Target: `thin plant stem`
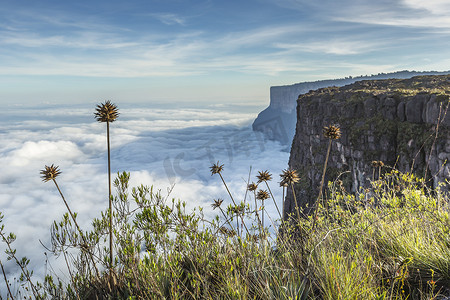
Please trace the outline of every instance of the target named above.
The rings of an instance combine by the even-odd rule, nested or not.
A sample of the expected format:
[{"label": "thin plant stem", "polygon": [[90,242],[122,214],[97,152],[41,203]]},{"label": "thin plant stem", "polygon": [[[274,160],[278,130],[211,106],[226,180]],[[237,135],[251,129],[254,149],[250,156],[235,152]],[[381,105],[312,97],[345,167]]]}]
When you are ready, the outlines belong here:
[{"label": "thin plant stem", "polygon": [[[252,166],[250,166],[249,171],[248,178],[246,183],[246,187],[249,187],[248,186],[250,181],[252,169]],[[247,193],[248,195],[248,189],[246,188],[244,198],[244,208],[246,204]],[[242,231],[242,228],[241,229]]]},{"label": "thin plant stem", "polygon": [[14,298],[10,289],[9,284],[8,286],[8,281],[6,276],[4,268],[2,263],[0,259],[0,264],[4,278],[6,286],[7,286],[8,292],[12,300],[14,300]]},{"label": "thin plant stem", "polygon": [[8,240],[0,230],[0,234],[5,242],[6,242],[8,249],[7,251],[10,253],[12,259],[14,259],[16,263],[20,268],[22,272],[22,273],[26,278],[28,282],[29,283],[33,294],[35,298],[36,299],[40,298],[41,295],[40,295],[32,281],[30,275],[29,271],[26,269],[26,265],[23,265],[18,259],[15,255],[15,250],[12,249],[9,241]]},{"label": "thin plant stem", "polygon": [[[53,178],[52,180],[54,183],[71,217],[83,241],[86,245],[86,248],[88,244],[82,231],[76,220],[76,219],[69,206],[66,200],[57,183],[55,179]],[[97,277],[100,277],[100,274],[97,268],[94,260],[93,255],[89,250],[89,257],[90,257],[93,264],[93,266],[96,272]]]},{"label": "thin plant stem", "polygon": [[68,261],[66,253],[66,251],[63,251],[64,258],[66,263],[70,278],[71,278],[72,284],[74,288],[75,294],[76,292],[77,299],[80,299],[76,286],[73,275],[72,274]]},{"label": "thin plant stem", "polygon": [[282,191],[282,219],[284,222],[285,212],[285,187],[283,184]]},{"label": "thin plant stem", "polygon": [[300,222],[300,213],[299,208],[296,197],[293,183],[291,183],[291,189],[293,194],[294,200],[297,216],[297,221]]},{"label": "thin plant stem", "polygon": [[240,236],[239,224],[238,211],[236,208],[236,221],[237,235]]},{"label": "thin plant stem", "polygon": [[[229,190],[228,187],[225,182],[220,172],[218,173],[223,183],[226,188],[227,191],[233,203],[235,208],[237,207],[236,203]],[[236,227],[237,233],[239,237],[239,231],[238,214],[236,209],[236,222],[237,222]]]},{"label": "thin plant stem", "polygon": [[275,223],[272,218],[271,218],[269,214],[267,214],[268,217],[273,226],[274,229],[276,229],[276,227]]},{"label": "thin plant stem", "polygon": [[233,228],[233,227],[229,220],[227,216],[221,207],[219,205],[219,209],[222,213],[224,217],[226,222],[228,223],[231,228]]},{"label": "thin plant stem", "polygon": [[113,286],[113,278],[112,274],[113,264],[113,242],[112,221],[112,214],[111,183],[111,168],[110,147],[110,140],[109,125],[109,121],[106,122],[107,128],[107,142],[108,164],[108,188],[109,210],[109,246],[110,270],[109,274],[110,278],[110,283],[111,289]]},{"label": "thin plant stem", "polygon": [[[282,230],[280,231],[284,231],[285,229],[285,225],[284,227],[285,220],[284,218],[285,216],[284,212],[285,208],[285,202],[284,204],[285,197],[285,184],[283,184],[282,187],[282,212],[281,223],[280,225]],[[283,238],[284,234],[282,233],[280,234],[278,234],[276,238],[277,240],[277,244],[279,244],[283,243]]]},{"label": "thin plant stem", "polygon": [[258,223],[258,224],[260,231],[261,232],[263,228],[262,225],[261,220],[259,216],[258,209],[256,194],[256,190],[254,191],[255,207],[255,213],[257,217]]},{"label": "thin plant stem", "polygon": [[[235,206],[236,207],[237,207],[236,203],[230,192],[226,183],[221,173],[220,172],[218,173],[228,193],[232,201]],[[242,222],[245,228],[247,233],[249,234],[249,231],[245,223],[242,215],[240,215]]]},{"label": "thin plant stem", "polygon": [[[247,188],[250,182],[252,167],[253,166],[250,166],[249,171],[249,173],[248,178],[246,184],[246,186]],[[248,192],[248,189],[246,189],[244,197],[244,205],[246,204],[246,200]]]},{"label": "thin plant stem", "polygon": [[264,213],[265,211],[264,200],[262,200],[262,225],[263,229],[265,228],[264,225]]},{"label": "thin plant stem", "polygon": [[282,218],[282,216],[279,209],[274,197],[268,184],[266,180],[265,183],[268,189],[274,203],[280,218]]},{"label": "thin plant stem", "polygon": [[321,182],[320,186],[319,195],[316,202],[315,211],[313,221],[312,230],[315,228],[316,220],[319,208],[320,202],[322,201],[323,195],[323,187],[325,178],[326,168],[327,170],[327,165],[329,158],[330,150],[331,152],[332,139],[329,139],[328,150],[327,148],[327,153],[323,170]]}]

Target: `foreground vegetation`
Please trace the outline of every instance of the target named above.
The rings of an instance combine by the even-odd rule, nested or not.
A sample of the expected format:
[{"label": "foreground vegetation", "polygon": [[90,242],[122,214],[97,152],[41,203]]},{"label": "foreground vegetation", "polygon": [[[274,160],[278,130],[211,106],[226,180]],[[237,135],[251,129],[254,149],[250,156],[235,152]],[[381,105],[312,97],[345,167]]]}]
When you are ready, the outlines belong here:
[{"label": "foreground vegetation", "polygon": [[[319,207],[314,230],[312,217],[296,218],[284,224],[278,236],[271,235],[262,229],[259,217],[264,212],[247,203],[225,208],[221,200],[215,200],[213,206],[222,211],[221,217],[206,221],[201,210],[186,213],[184,203],[164,197],[160,192],[144,186],[128,189],[129,174],[122,172],[114,182],[118,194],[113,197],[114,255],[112,287],[109,278],[108,212],[93,221],[93,231],[84,232],[76,226],[69,213],[52,226],[52,253],[66,258],[70,279],[66,282],[49,274],[43,283],[34,284],[25,259],[16,261],[23,270],[23,286],[37,298],[80,299],[112,298],[131,299],[398,299],[441,299],[439,295],[448,295],[450,283],[450,227],[448,197],[438,189],[432,193],[425,191],[421,181],[412,175],[393,170],[381,179],[372,182],[372,187],[356,197],[346,192],[338,181],[329,184],[328,200]],[[2,235],[10,257],[16,259],[16,252],[12,247],[14,237],[6,234],[2,225]],[[243,230],[237,235],[236,219],[242,230],[244,221],[250,233]],[[9,298],[17,298],[23,291],[10,291]]]},{"label": "foreground vegetation", "polygon": [[[34,282],[27,258],[19,258],[20,252],[14,249],[15,234],[6,232],[2,223],[0,231],[8,259],[14,261],[21,271],[20,278],[12,282],[7,277],[1,260],[0,265],[7,288],[7,299],[31,298],[40,299],[332,299],[444,299],[450,295],[450,243],[449,194],[439,187],[430,191],[422,179],[392,169],[382,174],[383,163],[375,160],[372,185],[356,195],[348,193],[339,179],[329,183],[323,194],[326,163],[323,172],[320,193],[312,214],[306,216],[298,206],[291,215],[283,216],[277,204],[282,199],[274,199],[269,183],[273,176],[267,171],[258,172],[256,183],[248,183],[248,192],[244,200],[235,199],[226,183],[224,166],[218,163],[211,166],[211,174],[220,177],[231,201],[220,199],[210,200],[218,215],[212,219],[205,218],[202,208],[186,212],[185,204],[147,186],[129,187],[130,173],[118,173],[114,183],[116,194],[109,193],[109,209],[92,221],[92,230],[86,231],[78,225],[76,213],[72,212],[56,180],[61,173],[57,165],[46,166],[41,172],[43,181],[54,183],[68,211],[60,220],[53,223],[51,230],[51,247],[46,250],[66,262],[68,276],[63,278],[51,273],[47,274],[43,282]],[[109,123],[115,121],[118,115],[117,108],[109,102],[97,108],[96,119],[107,124],[108,152],[109,158]],[[301,180],[295,170],[284,170],[280,176],[280,187],[295,198],[294,187]],[[324,132],[329,141],[327,160],[332,141],[340,137],[339,127],[329,126]],[[273,221],[265,211],[264,201],[274,201],[279,218]],[[275,230],[269,233],[270,224]]]}]

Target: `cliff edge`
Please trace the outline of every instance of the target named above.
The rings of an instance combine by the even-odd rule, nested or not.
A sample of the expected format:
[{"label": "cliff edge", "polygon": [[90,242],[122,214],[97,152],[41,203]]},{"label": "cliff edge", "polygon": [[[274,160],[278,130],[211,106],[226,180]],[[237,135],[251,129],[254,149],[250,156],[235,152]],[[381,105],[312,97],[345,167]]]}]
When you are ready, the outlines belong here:
[{"label": "cliff edge", "polygon": [[397,79],[405,79],[420,75],[440,75],[449,74],[450,72],[433,72],[400,71],[392,73],[382,73],[375,75],[368,76],[350,77],[339,79],[315,81],[316,82],[306,82],[283,86],[274,86],[270,88],[270,104],[266,109],[259,113],[252,126],[253,130],[261,132],[269,139],[279,141],[282,145],[290,146],[295,132],[295,128],[297,120],[296,111],[296,101],[299,95],[308,93],[310,90],[314,90],[331,86],[337,86],[339,87],[363,80],[372,80],[396,78]]},{"label": "cliff edge", "polygon": [[[448,192],[450,179],[450,116],[449,100],[450,90],[450,75],[419,76],[408,79],[399,79],[360,81],[343,87],[331,87],[309,92],[298,97],[296,114],[297,124],[290,154],[289,167],[298,170],[302,180],[294,187],[300,207],[306,208],[306,213],[317,198],[328,142],[322,133],[324,126],[336,124],[341,128],[341,138],[333,141],[325,180],[334,180],[339,176],[347,190],[357,194],[361,189],[366,188],[374,175],[372,161],[382,161],[385,165],[381,172],[389,171],[393,167],[403,172],[411,171],[427,179],[427,184],[431,187],[435,187],[441,182],[445,183],[444,187]],[[285,216],[295,210],[292,196],[285,199]]]}]

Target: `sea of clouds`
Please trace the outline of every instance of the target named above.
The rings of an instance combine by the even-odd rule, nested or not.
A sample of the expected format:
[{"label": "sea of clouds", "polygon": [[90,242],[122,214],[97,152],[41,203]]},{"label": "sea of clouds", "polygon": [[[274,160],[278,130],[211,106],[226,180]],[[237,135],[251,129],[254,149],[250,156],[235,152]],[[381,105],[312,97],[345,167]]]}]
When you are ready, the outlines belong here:
[{"label": "sea of clouds", "polygon": [[[231,202],[218,176],[211,176],[209,167],[218,161],[224,165],[223,175],[235,198],[243,200],[246,190],[246,185],[251,167],[251,181],[256,181],[257,171],[269,170],[275,179],[269,184],[281,210],[282,192],[278,185],[280,172],[287,167],[289,153],[279,143],[267,140],[260,134],[252,131],[251,124],[261,107],[240,105],[181,108],[141,106],[127,104],[124,108],[119,105],[120,115],[116,122],[111,124],[111,156],[113,173],[127,171],[131,173],[131,186],[151,185],[165,193],[169,187],[174,186],[170,196],[185,201],[189,210],[202,206],[206,216],[212,218],[218,213],[210,208],[214,198],[223,198],[227,204]],[[64,277],[66,273],[64,262],[51,258],[46,265],[45,249],[41,244],[50,246],[50,228],[53,221],[61,218],[66,209],[53,183],[42,181],[39,172],[47,165],[54,164],[59,166],[62,172],[57,181],[72,210],[78,213],[78,221],[83,229],[89,229],[93,218],[99,216],[101,211],[107,209],[107,178],[106,125],[96,122],[93,116],[95,105],[63,106],[47,106],[34,107],[13,106],[4,108],[0,115],[0,209],[4,217],[5,232],[13,232],[18,236],[13,245],[17,250],[18,257],[26,256],[31,260],[30,267],[35,273],[34,278],[41,281],[48,268]],[[10,280],[20,274],[13,262],[7,261],[4,252],[6,245],[2,242],[0,258],[5,266]],[[266,209],[273,219],[279,218],[272,201],[266,201]],[[5,296],[4,281],[0,280],[1,295]]]}]

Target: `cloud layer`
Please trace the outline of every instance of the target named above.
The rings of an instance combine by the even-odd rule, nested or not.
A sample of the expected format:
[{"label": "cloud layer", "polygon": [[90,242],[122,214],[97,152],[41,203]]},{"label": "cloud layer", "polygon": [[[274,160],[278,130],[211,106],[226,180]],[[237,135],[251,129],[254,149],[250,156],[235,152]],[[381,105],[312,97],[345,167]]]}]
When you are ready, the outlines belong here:
[{"label": "cloud layer", "polygon": [[[3,170],[0,176],[0,206],[4,217],[5,230],[15,232],[18,240],[14,243],[19,256],[26,256],[31,259],[31,267],[35,270],[37,279],[43,277],[45,266],[44,250],[40,243],[49,244],[49,229],[53,220],[58,220],[66,210],[52,182],[42,183],[38,172],[47,164],[58,164],[62,172],[57,181],[72,209],[79,213],[79,223],[84,228],[89,228],[91,220],[106,208],[107,188],[105,127],[94,121],[92,111],[82,108],[49,108],[41,109],[21,108],[10,108],[2,112],[1,130],[0,161]],[[288,155],[279,144],[268,141],[251,130],[250,125],[255,115],[254,111],[243,112],[242,108],[234,112],[220,107],[201,109],[172,109],[124,108],[118,120],[111,126],[112,144],[112,172],[130,171],[132,187],[141,184],[154,186],[164,191],[175,183],[171,196],[186,201],[189,210],[202,205],[208,218],[215,216],[210,205],[215,197],[230,201],[219,178],[210,174],[209,167],[218,160],[225,165],[224,175],[236,199],[243,199],[250,166],[253,180],[258,170],[271,170],[276,180],[280,171],[287,167]],[[52,266],[58,272],[65,273],[64,263],[52,260]],[[17,276],[18,269],[9,261],[7,267],[8,275]],[[277,198],[282,198],[277,183],[273,182],[272,188]],[[267,203],[267,208],[273,218],[277,216],[272,203]],[[5,260],[2,253],[0,259]]]}]

